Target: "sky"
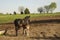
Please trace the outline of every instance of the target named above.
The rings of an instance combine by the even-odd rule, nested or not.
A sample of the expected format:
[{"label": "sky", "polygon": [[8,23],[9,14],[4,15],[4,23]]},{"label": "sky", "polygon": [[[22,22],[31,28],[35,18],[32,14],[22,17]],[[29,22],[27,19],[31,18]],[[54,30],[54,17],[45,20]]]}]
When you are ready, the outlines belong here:
[{"label": "sky", "polygon": [[0,13],[13,13],[15,10],[18,14],[19,10],[18,12],[18,7],[23,6],[25,8],[29,8],[30,12],[33,13],[37,13],[37,8],[39,7],[43,7],[43,6],[51,4],[51,2],[56,2],[57,6],[57,8],[53,11],[56,12],[60,12],[60,0],[0,0]]}]

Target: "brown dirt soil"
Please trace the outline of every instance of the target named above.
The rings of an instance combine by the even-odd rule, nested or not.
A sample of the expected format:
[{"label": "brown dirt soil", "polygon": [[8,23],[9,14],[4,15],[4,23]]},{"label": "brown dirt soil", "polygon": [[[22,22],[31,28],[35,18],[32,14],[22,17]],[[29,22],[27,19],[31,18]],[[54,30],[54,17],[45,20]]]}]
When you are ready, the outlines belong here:
[{"label": "brown dirt soil", "polygon": [[[6,36],[3,36],[5,35],[0,36],[0,40],[60,40],[60,21],[57,20],[56,23],[54,20],[56,19],[60,19],[60,17],[44,17],[46,18],[42,17],[43,18],[35,18],[31,20],[32,21],[32,20],[36,21],[37,20],[38,22],[38,19],[41,23],[34,22],[33,24],[33,21],[30,25],[30,34],[29,32],[30,36],[28,37],[23,35],[22,32],[23,32],[22,28],[19,30],[17,38],[15,35],[14,37],[15,33],[14,24],[9,23],[5,24],[0,24],[0,30],[6,30],[4,29],[9,28],[7,29],[8,31]],[[41,22],[41,20],[50,20],[51,19],[55,19],[53,20],[54,22],[49,23],[51,22],[47,21],[49,22]]]}]

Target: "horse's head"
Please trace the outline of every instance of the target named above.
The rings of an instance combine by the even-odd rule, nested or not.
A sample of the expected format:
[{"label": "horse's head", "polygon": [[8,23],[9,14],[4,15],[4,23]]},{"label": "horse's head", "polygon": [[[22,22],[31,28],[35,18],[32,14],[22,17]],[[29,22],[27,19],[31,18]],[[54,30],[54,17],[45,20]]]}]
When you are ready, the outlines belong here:
[{"label": "horse's head", "polygon": [[26,16],[23,20],[23,24],[29,24],[30,20],[30,16]]},{"label": "horse's head", "polygon": [[30,17],[31,16],[27,16],[23,19],[29,19]]}]

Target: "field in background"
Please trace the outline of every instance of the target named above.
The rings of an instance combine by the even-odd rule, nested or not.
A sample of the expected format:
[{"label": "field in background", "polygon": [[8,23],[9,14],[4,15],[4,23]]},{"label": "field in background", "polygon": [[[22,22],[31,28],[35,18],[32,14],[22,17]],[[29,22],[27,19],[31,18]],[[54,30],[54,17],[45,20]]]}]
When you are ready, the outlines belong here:
[{"label": "field in background", "polygon": [[26,16],[30,15],[30,19],[43,17],[51,17],[60,16],[60,13],[53,13],[55,14],[49,13],[51,14],[47,13],[49,14],[21,14],[23,15],[19,14],[15,15],[4,14],[0,14],[0,23],[6,23],[13,22],[15,19],[20,18],[22,19],[23,18]]}]

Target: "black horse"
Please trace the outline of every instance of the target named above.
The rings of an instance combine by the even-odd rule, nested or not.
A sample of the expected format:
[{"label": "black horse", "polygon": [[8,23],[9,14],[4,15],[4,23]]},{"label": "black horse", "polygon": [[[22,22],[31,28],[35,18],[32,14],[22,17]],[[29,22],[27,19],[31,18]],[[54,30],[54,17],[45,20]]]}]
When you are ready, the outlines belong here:
[{"label": "black horse", "polygon": [[[27,36],[29,31],[29,26],[26,26],[30,24],[30,16],[27,16],[23,19],[15,19],[14,22],[15,26],[16,36],[18,35],[18,31],[22,26],[23,30],[23,33],[26,34],[27,32]],[[28,30],[27,31],[27,29],[28,29]]]}]

